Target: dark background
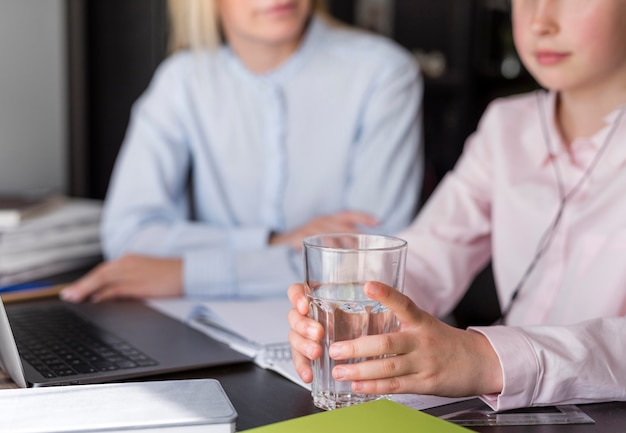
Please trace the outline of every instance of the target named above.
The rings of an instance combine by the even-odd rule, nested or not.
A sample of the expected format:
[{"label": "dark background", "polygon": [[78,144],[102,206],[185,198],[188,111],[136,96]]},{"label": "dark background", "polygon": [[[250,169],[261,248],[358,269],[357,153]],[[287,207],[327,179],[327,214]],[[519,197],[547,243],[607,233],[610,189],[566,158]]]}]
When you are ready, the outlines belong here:
[{"label": "dark background", "polygon": [[[102,199],[105,195],[112,169],[128,123],[131,105],[146,87],[156,67],[166,55],[167,35],[166,0],[67,0],[70,84],[70,195]],[[536,84],[523,69],[507,79],[502,72],[504,58],[515,59],[510,33],[510,18],[506,0],[396,0],[392,2],[392,30],[390,36],[411,52],[440,53],[445,60],[445,68],[439,76],[425,76],[424,119],[425,149],[427,166],[422,199],[426,199],[446,172],[453,167],[461,152],[465,138],[473,131],[487,103],[494,98],[535,88]],[[471,290],[454,313],[459,325],[488,323],[499,315],[490,270],[488,266],[474,284],[478,289]],[[357,0],[328,1],[331,14],[344,22],[355,23]]]}]

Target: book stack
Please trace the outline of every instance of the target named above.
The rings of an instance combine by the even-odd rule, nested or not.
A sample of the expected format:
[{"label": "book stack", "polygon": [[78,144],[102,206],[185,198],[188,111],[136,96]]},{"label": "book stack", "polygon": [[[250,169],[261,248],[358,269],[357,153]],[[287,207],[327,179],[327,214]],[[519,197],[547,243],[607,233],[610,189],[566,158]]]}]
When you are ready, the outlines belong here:
[{"label": "book stack", "polygon": [[24,199],[0,196],[0,287],[8,286],[38,279],[68,271],[85,267],[97,262],[101,256],[101,248],[99,230],[102,208],[102,202],[95,200],[60,197],[51,197],[35,199]]}]

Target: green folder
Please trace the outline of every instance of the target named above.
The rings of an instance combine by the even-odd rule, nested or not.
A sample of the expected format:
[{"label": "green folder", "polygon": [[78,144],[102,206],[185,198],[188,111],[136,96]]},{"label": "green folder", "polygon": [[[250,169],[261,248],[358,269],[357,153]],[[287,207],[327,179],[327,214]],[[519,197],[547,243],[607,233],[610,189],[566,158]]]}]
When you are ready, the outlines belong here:
[{"label": "green folder", "polygon": [[468,429],[389,400],[381,399],[344,408],[318,413],[247,430],[247,432],[262,433],[368,433],[378,432],[409,433],[456,433],[471,432]]}]

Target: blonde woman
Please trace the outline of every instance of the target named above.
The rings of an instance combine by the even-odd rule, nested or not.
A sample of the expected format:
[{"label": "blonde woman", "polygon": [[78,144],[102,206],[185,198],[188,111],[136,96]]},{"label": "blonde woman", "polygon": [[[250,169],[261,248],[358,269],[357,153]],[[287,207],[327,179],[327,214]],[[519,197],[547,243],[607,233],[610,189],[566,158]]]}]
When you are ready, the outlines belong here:
[{"label": "blonde woman", "polygon": [[[293,280],[301,280],[300,244],[304,237],[315,233],[369,231],[390,233],[407,226],[414,214],[421,184],[421,77],[411,56],[388,39],[333,23],[323,11],[323,3],[309,0],[170,0],[172,55],[159,67],[149,88],[134,106],[128,131],[117,161],[106,201],[102,235],[107,262],[62,292],[63,299],[72,301],[188,295],[225,296],[264,296],[285,293],[285,289]],[[195,220],[189,218],[186,188],[190,177]]]}]

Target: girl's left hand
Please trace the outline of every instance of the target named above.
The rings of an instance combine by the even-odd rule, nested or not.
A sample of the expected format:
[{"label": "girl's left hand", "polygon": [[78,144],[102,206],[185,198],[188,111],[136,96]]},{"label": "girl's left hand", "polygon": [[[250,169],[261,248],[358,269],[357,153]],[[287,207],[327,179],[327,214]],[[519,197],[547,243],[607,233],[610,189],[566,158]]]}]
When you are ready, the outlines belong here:
[{"label": "girl's left hand", "polygon": [[331,357],[337,360],[394,355],[381,359],[370,360],[354,364],[340,364],[333,369],[333,377],[340,381],[353,381],[352,388],[355,392],[376,394],[411,393],[457,397],[499,393],[502,389],[502,372],[498,357],[486,337],[479,333],[451,327],[421,310],[405,295],[382,283],[370,282],[365,285],[366,295],[393,310],[402,327],[397,333],[369,336],[334,343],[329,350]]}]

